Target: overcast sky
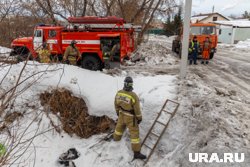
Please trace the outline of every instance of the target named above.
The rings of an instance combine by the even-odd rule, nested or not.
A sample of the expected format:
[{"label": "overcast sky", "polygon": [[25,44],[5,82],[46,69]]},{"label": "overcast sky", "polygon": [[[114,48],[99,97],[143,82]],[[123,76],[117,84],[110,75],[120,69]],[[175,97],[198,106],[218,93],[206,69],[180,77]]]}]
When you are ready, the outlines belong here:
[{"label": "overcast sky", "polygon": [[221,13],[222,14],[226,16],[227,16],[231,15],[229,14],[240,15],[244,13],[244,11],[246,11],[250,12],[250,0],[193,0],[192,13],[192,15],[197,14],[204,13],[208,13],[212,12],[212,8],[214,5],[215,9],[215,12]]}]

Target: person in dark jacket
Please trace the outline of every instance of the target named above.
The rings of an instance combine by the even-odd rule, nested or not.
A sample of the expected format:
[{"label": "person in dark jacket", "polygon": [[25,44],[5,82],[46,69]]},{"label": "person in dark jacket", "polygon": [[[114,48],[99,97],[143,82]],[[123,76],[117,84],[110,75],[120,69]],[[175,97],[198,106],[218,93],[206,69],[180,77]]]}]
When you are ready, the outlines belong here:
[{"label": "person in dark jacket", "polygon": [[191,57],[189,61],[190,63],[190,65],[194,62],[195,65],[197,65],[197,60],[199,49],[200,46],[198,40],[197,42],[197,38],[195,35],[193,39],[190,43],[189,46],[189,50]]}]

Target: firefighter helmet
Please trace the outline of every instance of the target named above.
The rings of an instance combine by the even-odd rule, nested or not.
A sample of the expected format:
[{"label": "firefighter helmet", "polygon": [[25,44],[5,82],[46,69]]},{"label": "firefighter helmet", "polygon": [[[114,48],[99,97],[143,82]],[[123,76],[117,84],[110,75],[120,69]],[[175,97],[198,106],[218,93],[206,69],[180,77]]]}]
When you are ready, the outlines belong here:
[{"label": "firefighter helmet", "polygon": [[71,43],[71,45],[78,43],[74,40],[72,40]]},{"label": "firefighter helmet", "polygon": [[133,81],[132,77],[129,76],[125,78],[124,83],[124,90],[128,91],[132,91],[133,89]]},{"label": "firefighter helmet", "polygon": [[45,42],[43,42],[42,45],[43,48],[47,48],[47,43]]},{"label": "firefighter helmet", "polygon": [[133,83],[133,81],[132,77],[129,76],[125,78],[124,82],[127,83]]}]

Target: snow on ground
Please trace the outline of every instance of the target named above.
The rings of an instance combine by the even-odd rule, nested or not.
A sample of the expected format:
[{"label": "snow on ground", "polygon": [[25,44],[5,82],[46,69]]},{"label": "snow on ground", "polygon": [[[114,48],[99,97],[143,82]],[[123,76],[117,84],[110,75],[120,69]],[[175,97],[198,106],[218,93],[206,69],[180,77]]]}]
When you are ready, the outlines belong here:
[{"label": "snow on ground", "polygon": [[[220,47],[214,58],[208,65],[201,65],[199,61],[197,66],[189,66],[189,71],[186,80],[179,82],[178,95],[178,100],[181,104],[179,111],[170,125],[170,127],[165,135],[170,137],[165,140],[167,147],[162,150],[167,154],[162,163],[171,166],[198,166],[205,167],[216,166],[220,167],[225,166],[239,166],[246,167],[250,165],[250,157],[249,146],[250,136],[249,138],[250,98],[250,74],[250,54],[246,53],[241,50],[229,50],[228,47]],[[189,163],[188,156],[189,152],[196,153],[200,152],[205,153],[218,153],[220,156],[224,153],[245,153],[245,159],[244,163]]]},{"label": "snow on ground", "polygon": [[140,57],[140,61],[136,63],[138,64],[136,65],[147,66],[152,66],[164,64],[164,65],[168,64],[171,65],[176,63],[176,59],[172,56],[171,57],[171,52],[168,48],[166,42],[167,40],[168,42],[168,37],[164,36],[160,36],[150,35],[147,42],[145,42],[140,45],[135,53],[135,59]]},{"label": "snow on ground", "polygon": [[0,64],[5,63],[15,63],[16,59],[16,56],[10,56],[11,49],[4,47],[0,46]]},{"label": "snow on ground", "polygon": [[250,50],[250,39],[248,39],[244,41],[240,41],[236,44],[218,44],[218,47],[221,48],[226,48],[230,50],[240,51],[249,52]]},{"label": "snow on ground", "polygon": [[250,47],[250,39],[248,39],[244,41],[239,41],[236,45],[235,47],[241,49],[249,49]]},{"label": "snow on ground", "polygon": [[[53,70],[57,70],[54,72],[48,72],[42,76],[43,78],[35,85],[31,87],[31,92],[28,92],[21,96],[29,96],[31,93],[35,95],[50,88],[56,87],[60,79],[59,87],[63,87],[72,91],[75,95],[84,97],[83,98],[86,102],[88,107],[91,114],[99,115],[100,116],[105,114],[110,116],[110,112],[114,111],[113,105],[115,93],[122,88],[124,77],[114,77],[97,72],[89,71],[78,67],[65,65],[54,65],[50,66],[46,65],[42,65],[38,63],[33,64],[30,61],[30,65],[26,67],[24,76],[26,77],[40,71]],[[135,89],[141,98],[146,98],[148,92],[155,94],[156,98],[152,99],[158,103],[159,97],[159,93],[154,92],[165,92],[167,93],[173,89],[171,86],[175,86],[173,82],[175,78],[174,76],[159,76],[161,75],[153,77],[134,77],[135,83]],[[9,83],[14,83],[17,78],[15,76],[21,69],[24,63],[20,63],[12,67],[6,81],[1,85],[5,88],[9,86]],[[1,77],[9,69],[7,68],[1,70]]]},{"label": "snow on ground", "polygon": [[[169,166],[197,166],[201,167],[220,166],[249,166],[250,162],[249,155],[250,155],[249,148],[249,127],[248,129],[250,115],[248,111],[250,110],[249,97],[249,93],[242,91],[242,89],[234,85],[220,74],[219,71],[213,69],[214,66],[210,67],[199,66],[197,67],[191,67],[186,81],[181,81],[180,84],[178,96],[178,100],[181,104],[179,111],[165,135],[169,136],[165,142],[166,142],[167,147],[163,148],[163,152],[167,153],[164,157],[162,164],[173,164]],[[193,164],[188,161],[188,153],[197,153],[199,152],[206,153],[217,153],[221,156],[224,153],[245,153],[246,158],[244,163],[239,164],[235,163],[230,164],[204,163]]]},{"label": "snow on ground", "polygon": [[11,49],[4,47],[0,46],[0,53],[8,53],[12,50]]},{"label": "snow on ground", "polygon": [[[90,114],[99,116],[106,115],[116,120],[117,117],[114,110],[114,97],[116,92],[123,87],[123,83],[124,77],[114,77],[102,73],[85,70],[74,66],[66,65],[54,65],[50,66],[37,63],[29,62],[29,64],[25,69],[24,78],[40,71],[48,71],[38,76],[32,77],[31,83],[35,79],[41,77],[32,87],[17,98],[15,105],[22,106],[22,104],[31,103],[30,100],[36,106],[40,106],[39,99],[39,94],[46,90],[50,90],[56,87],[62,87],[70,90],[77,96],[81,97],[86,101]],[[83,166],[122,166],[127,165],[128,160],[132,160],[130,146],[127,135],[121,142],[106,143],[103,151],[102,152],[103,156],[99,158],[95,150],[88,150],[88,147],[92,145],[100,136],[94,136],[89,139],[80,139],[76,137],[71,137],[64,133],[60,135],[51,133],[46,133],[45,136],[39,136],[33,143],[38,147],[36,150],[36,167],[54,166],[59,155],[74,146],[82,155],[79,159],[75,161],[77,166],[85,165]],[[141,77],[143,76],[134,77],[134,86],[135,92],[139,95],[142,104],[144,121],[141,123],[142,131],[141,136],[145,136],[146,132],[153,120],[152,118],[156,116],[156,113],[160,110],[161,106],[167,98],[171,99],[175,99],[175,84],[176,76],[157,75],[159,76],[155,76]],[[4,89],[8,89],[15,83],[17,78],[16,76],[21,70],[23,63],[20,63],[12,66],[8,76],[1,86]],[[0,70],[0,76],[4,76],[10,67],[6,67]],[[44,117],[41,126],[47,128],[49,120]],[[31,122],[24,119],[21,123],[24,127]],[[115,151],[118,146],[122,149],[117,152]],[[29,166],[30,162],[26,162],[24,166]],[[30,157],[31,161],[35,157]]]},{"label": "snow on ground", "polygon": [[0,46],[0,57],[4,57],[10,53],[11,51],[11,49],[4,47]]},{"label": "snow on ground", "polygon": [[[143,121],[140,127],[140,137],[143,139],[166,98],[172,99],[180,103],[180,107],[170,124],[147,166],[190,167],[198,166],[201,167],[246,167],[250,166],[250,133],[249,128],[250,112],[250,84],[250,64],[249,53],[235,47],[235,45],[230,46],[220,45],[214,59],[207,65],[189,66],[186,80],[179,80],[177,76],[179,73],[179,61],[176,55],[170,52],[172,38],[168,38],[163,36],[150,36],[148,42],[142,44],[136,53],[143,58],[141,61],[124,66],[120,69],[109,70],[102,72],[94,72],[67,65],[57,65],[49,66],[50,70],[58,69],[58,71],[50,72],[46,72],[39,81],[26,92],[16,100],[16,105],[27,102],[32,99],[34,104],[39,106],[42,111],[43,108],[39,105],[38,95],[41,91],[54,89],[62,76],[59,87],[64,87],[70,90],[77,96],[84,98],[89,108],[90,114],[97,115],[101,115],[105,114],[112,118],[116,119],[113,103],[115,92],[122,87],[122,83],[125,76],[130,75],[134,77],[135,81],[135,91],[140,97],[143,108]],[[91,149],[88,149],[104,135],[97,135],[87,139],[80,139],[74,136],[72,137],[64,133],[60,134],[49,132],[36,138],[34,144],[36,147],[36,167],[52,166],[56,166],[56,160],[61,153],[72,147],[80,151],[81,155],[75,162],[77,166],[142,166],[140,161],[129,162],[132,158],[128,133],[125,134],[120,142],[104,142]],[[189,153],[199,153],[197,152],[212,153],[218,153],[221,159],[223,153],[245,153],[245,163],[191,163],[188,159]],[[22,63],[12,66],[11,73],[1,87],[6,88],[16,82],[16,73],[20,72]],[[47,65],[36,64],[28,63],[30,64],[25,71],[25,75],[28,76],[36,71],[40,71],[47,68]],[[45,115],[42,122],[43,129],[48,127],[49,121]],[[31,156],[24,166],[31,166],[35,156]],[[21,125],[26,126],[31,119],[22,119]],[[0,69],[0,77],[8,68]],[[25,106],[17,109],[21,111],[28,109]],[[155,60],[150,57],[154,56]]]},{"label": "snow on ground", "polygon": [[[186,166],[190,167],[197,166],[219,166],[242,166],[246,167],[250,165],[250,160],[249,143],[250,139],[247,134],[249,134],[250,102],[250,83],[250,60],[250,54],[243,49],[239,49],[235,47],[222,45],[209,65],[202,65],[194,66],[189,66],[188,78],[184,81],[179,81],[178,86],[177,101],[181,104],[180,108],[171,123],[164,136],[164,140],[160,144],[149,165],[150,166]],[[189,153],[199,153],[197,152],[213,153],[217,153],[222,157],[221,155],[228,152],[233,153],[245,153],[245,159],[244,163],[210,163],[190,163],[188,160]],[[176,70],[176,64],[168,67],[173,68],[172,72],[178,74],[179,70]],[[166,38],[165,45],[170,49],[171,45],[169,45],[171,40]],[[162,42],[161,37],[159,37],[159,42]],[[173,59],[175,54],[171,54]],[[238,46],[243,45],[240,42]],[[156,42],[158,38],[154,38]]]},{"label": "snow on ground", "polygon": [[[179,60],[177,56],[173,55],[171,51],[172,41],[174,38],[174,36],[170,37],[153,35],[149,35],[149,36],[148,40],[140,45],[132,58],[132,63],[131,61],[127,62],[127,66],[123,66],[121,67],[122,71],[118,74],[122,74],[124,71],[131,75],[138,74],[136,75],[140,74],[144,76],[147,75],[147,76],[151,75],[152,76],[161,74],[162,75],[175,75],[178,73],[179,65]],[[137,60],[140,59],[140,61],[133,62],[133,60]]]}]

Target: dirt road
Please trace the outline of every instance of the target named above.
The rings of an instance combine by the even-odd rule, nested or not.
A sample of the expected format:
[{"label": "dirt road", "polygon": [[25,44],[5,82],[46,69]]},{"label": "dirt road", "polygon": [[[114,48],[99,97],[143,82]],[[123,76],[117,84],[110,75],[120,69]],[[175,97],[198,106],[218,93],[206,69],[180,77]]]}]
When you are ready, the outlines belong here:
[{"label": "dirt road", "polygon": [[202,68],[198,68],[198,70],[192,69],[195,73],[200,74],[206,75],[207,78],[206,81],[209,82],[214,85],[219,86],[226,87],[224,86],[229,85],[232,87],[236,87],[240,90],[244,92],[245,95],[249,96],[250,94],[250,53],[244,52],[239,50],[237,51],[231,51],[227,49],[220,48],[216,54],[214,58],[209,65],[198,65],[203,67]]}]

